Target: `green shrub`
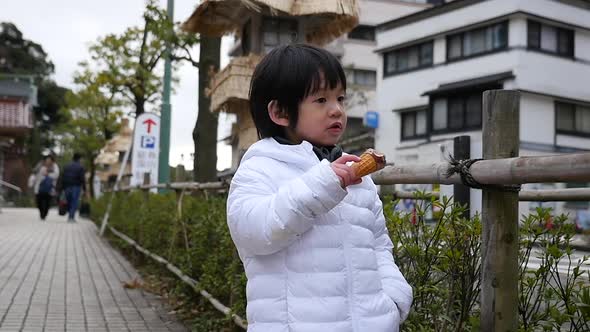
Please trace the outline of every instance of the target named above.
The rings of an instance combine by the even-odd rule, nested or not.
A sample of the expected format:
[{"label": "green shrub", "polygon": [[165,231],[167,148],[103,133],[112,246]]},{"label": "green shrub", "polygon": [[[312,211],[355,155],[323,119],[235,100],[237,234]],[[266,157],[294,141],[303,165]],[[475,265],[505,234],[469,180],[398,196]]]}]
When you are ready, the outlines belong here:
[{"label": "green shrub", "polygon": [[[462,218],[463,208],[451,204],[447,197],[440,200],[422,200],[411,213],[395,211],[395,202],[385,199],[384,212],[394,247],[395,259],[403,274],[414,289],[414,302],[410,315],[402,326],[402,331],[479,331],[479,313],[478,307],[481,265],[481,221],[479,216],[470,219]],[[183,196],[180,206],[174,193],[159,195],[136,193],[117,193],[114,201],[109,224],[134,239],[144,247],[168,260],[199,282],[200,286],[245,319],[246,305],[245,292],[246,278],[226,224],[225,205],[226,197],[221,195]],[[565,223],[566,217],[551,217],[549,210],[538,209],[534,214],[524,217],[521,223],[520,281],[519,288],[519,322],[521,331],[588,331],[590,318],[590,294],[587,277],[580,272],[581,262],[571,262],[572,249],[569,245],[574,229]],[[193,323],[193,329],[207,331],[216,326],[228,325],[229,320],[208,306],[211,312],[198,314],[202,317]],[[109,194],[93,203],[91,210],[94,219],[99,225],[102,220]],[[531,255],[542,257],[541,269],[529,271],[524,268]],[[564,260],[570,264],[570,274],[560,276],[557,269],[559,262]],[[434,207],[438,210],[433,221],[426,221],[426,211]],[[129,246],[109,234],[115,245],[127,250]],[[189,293],[194,291],[178,282],[178,290]],[[202,302],[197,295],[187,293],[187,297]],[[550,217],[553,227],[545,226]]]}]

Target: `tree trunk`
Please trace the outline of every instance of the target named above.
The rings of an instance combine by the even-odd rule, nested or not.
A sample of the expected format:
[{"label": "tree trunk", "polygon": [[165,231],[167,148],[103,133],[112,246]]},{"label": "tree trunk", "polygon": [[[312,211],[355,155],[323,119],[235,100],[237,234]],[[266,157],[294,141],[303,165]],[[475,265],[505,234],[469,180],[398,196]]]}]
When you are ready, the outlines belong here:
[{"label": "tree trunk", "polygon": [[87,161],[89,176],[88,182],[86,185],[87,190],[90,195],[90,197],[94,198],[94,181],[96,169],[96,164],[95,166],[94,160],[97,156],[92,153],[88,154],[84,156],[86,163]]},{"label": "tree trunk", "polygon": [[209,85],[210,78],[209,73],[212,69],[217,72],[220,65],[220,50],[221,38],[217,38],[202,37],[200,41],[199,81],[198,116],[195,127],[193,131],[193,139],[195,148],[193,176],[195,181],[202,182],[217,181],[217,135],[218,119],[217,114],[210,112],[210,98],[205,95],[205,90]]},{"label": "tree trunk", "polygon": [[41,146],[40,139],[41,141],[39,127],[37,122],[36,115],[33,121],[33,128],[30,133],[29,140],[27,145],[28,147],[27,152],[29,164],[33,167],[41,160]]},{"label": "tree trunk", "polygon": [[135,96],[135,100],[136,118],[140,115],[144,113],[145,100],[143,97]]}]

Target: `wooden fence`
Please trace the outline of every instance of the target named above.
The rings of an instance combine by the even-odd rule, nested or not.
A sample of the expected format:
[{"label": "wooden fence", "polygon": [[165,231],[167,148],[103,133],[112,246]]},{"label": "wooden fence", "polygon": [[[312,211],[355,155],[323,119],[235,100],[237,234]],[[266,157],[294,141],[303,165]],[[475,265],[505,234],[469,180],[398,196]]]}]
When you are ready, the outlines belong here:
[{"label": "wooden fence", "polygon": [[479,187],[483,190],[482,205],[482,252],[481,327],[482,331],[516,331],[518,327],[518,200],[589,200],[590,189],[576,189],[541,191],[519,191],[514,185],[529,183],[568,182],[590,182],[590,153],[564,154],[556,156],[518,157],[520,140],[519,127],[519,93],[515,91],[500,90],[484,91],[483,98],[483,160],[474,163],[462,169],[463,177],[458,173],[449,172],[457,167],[451,163],[436,163],[428,165],[395,166],[387,167],[372,177],[377,184],[469,184],[473,187]]}]

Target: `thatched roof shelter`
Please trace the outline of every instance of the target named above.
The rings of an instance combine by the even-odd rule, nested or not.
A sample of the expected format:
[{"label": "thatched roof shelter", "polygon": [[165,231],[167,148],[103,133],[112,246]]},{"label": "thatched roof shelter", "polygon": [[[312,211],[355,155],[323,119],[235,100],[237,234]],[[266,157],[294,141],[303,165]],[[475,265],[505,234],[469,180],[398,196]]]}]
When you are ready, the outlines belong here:
[{"label": "thatched roof shelter", "polygon": [[[239,57],[234,59],[221,71],[213,77],[210,84],[210,88],[208,92],[211,98],[211,104],[210,109],[213,111],[225,111],[231,113],[236,113],[231,104],[241,101],[248,101],[248,96],[250,83],[256,64],[260,61],[261,57],[256,55],[251,55],[246,57]],[[243,106],[241,104],[238,109]]]},{"label": "thatched roof shelter", "polygon": [[281,15],[303,17],[310,18],[305,27],[305,42],[316,44],[325,44],[350,31],[358,24],[358,8],[356,0],[205,0],[197,7],[188,20],[183,23],[184,30],[210,36],[220,36],[234,32],[239,32],[241,19],[245,12],[253,11],[276,16]]}]

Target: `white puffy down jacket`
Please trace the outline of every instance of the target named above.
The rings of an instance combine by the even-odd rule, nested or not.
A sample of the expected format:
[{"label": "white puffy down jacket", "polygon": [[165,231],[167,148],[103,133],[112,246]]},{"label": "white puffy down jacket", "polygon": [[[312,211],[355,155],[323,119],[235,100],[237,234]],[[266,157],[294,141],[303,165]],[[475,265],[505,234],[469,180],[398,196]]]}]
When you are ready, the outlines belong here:
[{"label": "white puffy down jacket", "polygon": [[270,137],[253,144],[244,156],[231,184],[227,206],[228,223],[233,241],[236,245],[247,276],[247,316],[249,332],[349,332],[365,332],[398,331],[400,322],[406,318],[412,301],[412,290],[393,261],[392,246],[385,223],[380,200],[370,177],[364,177],[361,184],[342,189],[338,179],[327,160],[319,161],[312,149],[312,145],[305,141],[298,145],[281,145]]}]

